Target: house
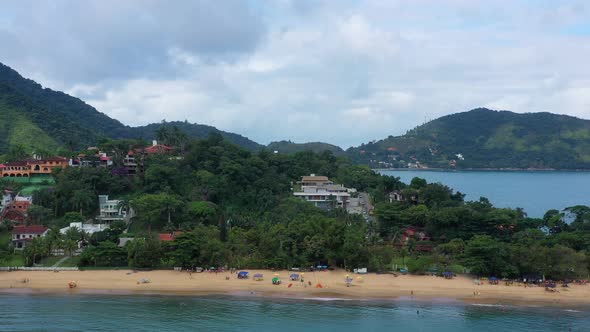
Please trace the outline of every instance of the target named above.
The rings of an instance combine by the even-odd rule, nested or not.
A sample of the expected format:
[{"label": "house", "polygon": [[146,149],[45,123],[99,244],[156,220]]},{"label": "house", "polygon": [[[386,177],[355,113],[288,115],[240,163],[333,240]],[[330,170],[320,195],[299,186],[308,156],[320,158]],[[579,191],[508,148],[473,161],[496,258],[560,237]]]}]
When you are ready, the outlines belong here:
[{"label": "house", "polygon": [[39,238],[44,236],[48,233],[49,228],[39,225],[33,225],[29,226],[15,226],[11,232],[12,236],[12,242],[14,246],[15,250],[23,250],[26,246],[27,243],[35,238]]},{"label": "house", "polygon": [[392,203],[395,201],[400,202],[404,201],[404,195],[399,191],[394,191],[389,193],[389,202]]},{"label": "house", "polygon": [[335,184],[325,176],[316,176],[314,173],[309,176],[303,176],[301,181],[297,181],[301,189],[294,191],[293,195],[312,203],[317,207],[327,210],[330,210],[334,205],[345,209],[347,208],[350,196],[349,189],[341,185]]},{"label": "house", "polygon": [[89,235],[93,234],[94,233],[103,231],[109,228],[109,225],[103,224],[87,224],[80,222],[71,222],[68,227],[61,228],[60,231],[61,234],[66,234],[68,230],[73,229],[77,229],[84,232]]},{"label": "house", "polygon": [[395,191],[390,192],[389,197],[389,201],[390,203],[397,202],[403,202],[408,201],[412,203],[418,203],[418,195],[416,194],[412,194],[408,197],[402,192],[397,190]]},{"label": "house", "polygon": [[177,236],[183,233],[179,231],[173,231],[175,232],[167,233],[160,233],[159,236],[159,240],[162,242],[169,242],[174,240],[176,236]]},{"label": "house", "polygon": [[[97,153],[93,155],[78,154],[75,159],[71,159],[69,165],[75,167],[108,167],[113,165],[112,158],[107,155],[107,153],[97,150]],[[92,148],[88,148],[89,150]]]},{"label": "house", "polygon": [[127,212],[124,208],[120,206],[121,200],[109,200],[108,195],[98,195],[99,203],[99,208],[100,214],[95,218],[99,223],[110,224],[115,221],[126,221]]},{"label": "house", "polygon": [[143,163],[146,156],[157,154],[166,154],[170,153],[174,149],[171,147],[166,145],[160,144],[155,140],[152,141],[152,146],[144,148],[139,148],[129,151],[125,157],[123,161],[123,165],[127,171],[127,176],[133,176],[140,172],[144,170]]},{"label": "house", "polygon": [[51,158],[39,159],[29,159],[22,161],[8,162],[0,168],[0,177],[29,177],[33,175],[51,174],[54,169],[58,167],[64,168],[70,165],[69,159],[62,157],[49,157]]},{"label": "house", "polygon": [[0,212],[1,214],[4,210],[6,206],[8,206],[9,203],[12,202],[12,192],[8,191],[4,191],[1,197],[0,198]]},{"label": "house", "polygon": [[422,230],[416,227],[409,226],[402,230],[402,234],[401,239],[402,242],[406,242],[411,238],[413,238],[419,241],[430,241],[431,238]]},{"label": "house", "polygon": [[32,196],[23,196],[17,195],[13,199],[11,195],[4,195],[3,198],[3,204],[5,201],[5,204],[0,215],[0,220],[10,220],[17,223],[23,223],[25,220],[27,215],[26,212],[32,203]]},{"label": "house", "polygon": [[328,177],[324,176],[317,176],[314,174],[309,175],[311,176],[303,176],[300,181],[296,182],[301,186],[317,186],[332,185],[333,183],[334,182],[330,181]]}]

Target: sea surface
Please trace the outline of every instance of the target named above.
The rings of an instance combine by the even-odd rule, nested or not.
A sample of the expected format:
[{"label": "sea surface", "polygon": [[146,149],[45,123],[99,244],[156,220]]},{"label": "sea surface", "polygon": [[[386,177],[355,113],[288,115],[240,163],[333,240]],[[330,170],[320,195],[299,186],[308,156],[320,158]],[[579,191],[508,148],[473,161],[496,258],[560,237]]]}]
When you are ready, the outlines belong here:
[{"label": "sea surface", "polygon": [[400,177],[403,182],[408,183],[415,177],[425,178],[429,182],[440,182],[466,195],[465,200],[477,200],[481,197],[486,197],[497,207],[523,208],[530,217],[542,217],[547,210],[554,209],[560,210],[573,205],[590,205],[590,172],[527,171],[441,171],[419,170],[403,170],[399,171],[381,171],[382,174]]},{"label": "sea surface", "polygon": [[469,304],[441,299],[428,302],[416,302],[409,300],[373,301],[328,299],[305,299],[298,300],[233,297],[196,297],[136,295],[53,295],[5,294],[0,296],[0,331],[212,331],[336,331],[340,332],[353,331],[454,331],[587,331],[590,324],[590,308],[538,307],[486,305]]}]

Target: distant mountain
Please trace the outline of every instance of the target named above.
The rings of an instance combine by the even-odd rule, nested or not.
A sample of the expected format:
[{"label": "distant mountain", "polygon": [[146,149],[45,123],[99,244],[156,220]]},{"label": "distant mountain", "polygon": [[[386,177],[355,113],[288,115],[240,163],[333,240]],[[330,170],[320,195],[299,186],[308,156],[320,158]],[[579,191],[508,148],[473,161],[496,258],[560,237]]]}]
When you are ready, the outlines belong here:
[{"label": "distant mountain", "polygon": [[[43,87],[39,84],[31,80],[23,78],[18,72],[0,63],[0,154],[6,153],[10,147],[21,143],[28,151],[43,148],[51,149],[59,145],[81,148],[96,144],[99,140],[106,137],[115,138],[139,138],[150,139],[154,138],[154,131],[164,124],[159,123],[140,127],[129,127],[97,110],[79,99],[58,91]],[[242,136],[222,131],[210,126],[180,122],[170,122],[169,125],[177,125],[191,137],[206,138],[210,132],[217,132],[230,141],[249,150],[259,150],[262,146]]]},{"label": "distant mountain", "polygon": [[590,168],[590,121],[569,116],[546,113],[533,113],[519,114],[507,111],[498,111],[480,108],[468,112],[453,114],[436,119],[409,131],[404,135],[395,137],[391,136],[385,139],[348,149],[347,154],[356,162],[369,164],[374,167],[403,167],[420,165],[436,168],[523,168],[586,169]]},{"label": "distant mountain", "polygon": [[131,137],[140,137],[148,139],[152,139],[155,138],[155,133],[157,129],[163,126],[176,126],[190,137],[197,138],[206,138],[211,133],[218,133],[227,140],[248,150],[253,151],[257,151],[264,147],[263,146],[245,137],[238,134],[223,131],[211,126],[178,121],[171,121],[173,122],[155,123],[144,126],[130,128]]},{"label": "distant mountain", "polygon": [[325,151],[330,151],[336,156],[344,156],[345,152],[339,147],[331,144],[319,142],[301,143],[294,143],[290,141],[280,141],[278,142],[273,142],[268,145],[267,149],[271,151],[278,151],[278,153],[289,154],[306,151],[311,151],[317,153],[321,153]]}]

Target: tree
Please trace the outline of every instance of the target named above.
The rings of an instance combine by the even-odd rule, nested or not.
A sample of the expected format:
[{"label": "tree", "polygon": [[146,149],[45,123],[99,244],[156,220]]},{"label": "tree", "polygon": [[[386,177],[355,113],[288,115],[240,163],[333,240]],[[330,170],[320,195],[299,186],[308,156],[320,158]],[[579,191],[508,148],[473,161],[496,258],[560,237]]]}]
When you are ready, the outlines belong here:
[{"label": "tree", "polygon": [[96,199],[96,195],[95,195],[90,191],[85,189],[75,190],[72,197],[70,201],[74,208],[79,209],[81,215],[83,215],[83,210],[89,208],[93,204]]},{"label": "tree", "polygon": [[187,207],[187,213],[190,221],[200,224],[209,225],[215,225],[217,220],[217,212],[216,207],[213,203],[201,201],[195,201],[189,203]]},{"label": "tree", "polygon": [[37,259],[48,255],[47,245],[46,244],[44,238],[35,238],[28,242],[24,250],[23,249],[23,254],[25,258],[26,264],[29,266],[36,264]]},{"label": "tree", "polygon": [[123,248],[119,247],[114,243],[109,241],[102,242],[95,246],[91,246],[85,249],[80,256],[79,266],[97,266],[108,267],[127,266],[127,252]]},{"label": "tree", "polygon": [[137,268],[149,268],[158,266],[161,259],[161,249],[159,240],[155,238],[151,233],[144,236],[136,238],[132,241],[128,243],[127,249],[129,266]]},{"label": "tree", "polygon": [[52,211],[42,206],[36,205],[31,205],[27,210],[27,220],[29,224],[41,224],[43,220],[44,220],[50,215]]},{"label": "tree", "polygon": [[464,265],[470,269],[473,274],[484,276],[506,276],[513,275],[517,272],[510,261],[509,253],[505,245],[489,236],[485,235],[476,235],[466,243],[464,253]]},{"label": "tree", "polygon": [[148,232],[153,225],[161,229],[163,226],[162,220],[166,220],[169,225],[172,220],[172,214],[183,206],[183,202],[176,197],[165,193],[160,193],[158,194],[144,194],[135,199],[132,204],[136,213],[136,218],[146,225],[148,226]]}]

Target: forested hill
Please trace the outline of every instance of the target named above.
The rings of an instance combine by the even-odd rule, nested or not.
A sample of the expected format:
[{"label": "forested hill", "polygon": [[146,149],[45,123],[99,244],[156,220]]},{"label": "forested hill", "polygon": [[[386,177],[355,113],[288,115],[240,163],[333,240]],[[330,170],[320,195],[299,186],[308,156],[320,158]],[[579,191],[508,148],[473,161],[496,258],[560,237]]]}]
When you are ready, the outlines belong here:
[{"label": "forested hill", "polygon": [[271,151],[276,151],[279,153],[288,154],[292,154],[305,151],[311,151],[315,153],[321,153],[325,151],[329,151],[336,156],[344,156],[345,152],[339,147],[335,145],[330,144],[321,142],[297,143],[289,141],[280,141],[276,142],[271,142],[266,148]]},{"label": "forested hill", "polygon": [[468,112],[453,114],[436,119],[409,131],[403,136],[391,137],[347,150],[348,155],[354,160],[361,163],[367,163],[374,167],[404,167],[419,165],[435,168],[517,168],[590,169],[590,121],[569,116],[546,113],[533,113],[519,114],[507,111],[496,111],[484,108],[479,108]]},{"label": "forested hill", "polygon": [[[141,127],[129,127],[99,111],[79,99],[58,91],[43,87],[34,81],[22,77],[19,73],[7,66],[0,63],[0,154],[6,153],[14,144],[20,144],[28,150],[42,149],[51,149],[59,145],[78,149],[97,144],[101,138],[139,138],[150,139],[154,138],[154,133],[162,124],[153,124]],[[240,135],[221,131],[213,127],[185,122],[172,122],[167,124],[178,126],[191,137],[206,138],[210,132],[217,132],[233,143],[254,151],[260,149],[260,145]]]}]

